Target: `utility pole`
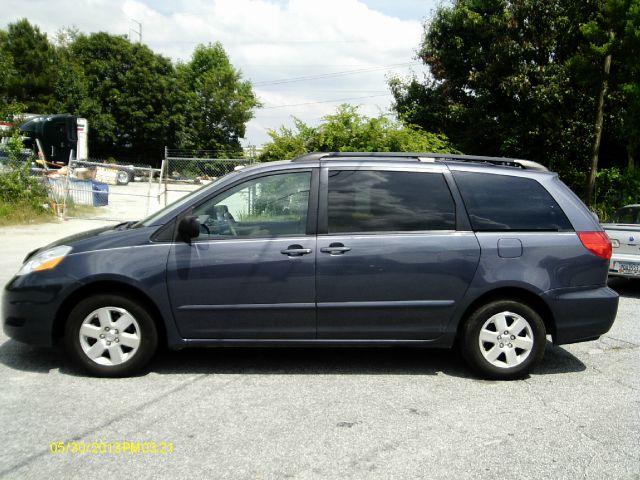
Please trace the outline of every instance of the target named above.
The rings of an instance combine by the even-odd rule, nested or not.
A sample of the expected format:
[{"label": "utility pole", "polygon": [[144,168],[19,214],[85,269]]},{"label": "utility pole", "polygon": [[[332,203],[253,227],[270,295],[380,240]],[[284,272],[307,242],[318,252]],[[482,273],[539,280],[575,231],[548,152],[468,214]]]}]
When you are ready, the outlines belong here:
[{"label": "utility pole", "polygon": [[134,28],[129,27],[129,36],[130,42],[132,37],[132,33],[133,33],[137,34],[138,38],[138,43],[142,43],[142,23],[134,19],[130,19],[133,23],[137,24],[138,28],[137,30]]}]

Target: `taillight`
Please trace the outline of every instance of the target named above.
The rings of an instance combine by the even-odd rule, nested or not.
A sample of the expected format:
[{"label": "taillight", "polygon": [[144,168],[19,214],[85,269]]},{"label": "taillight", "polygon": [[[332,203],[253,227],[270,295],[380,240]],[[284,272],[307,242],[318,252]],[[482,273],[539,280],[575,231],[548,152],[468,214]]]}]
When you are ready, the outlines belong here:
[{"label": "taillight", "polygon": [[612,255],[612,245],[610,240],[606,233],[602,231],[597,232],[577,232],[578,235],[584,247],[597,256],[606,260],[610,259]]}]

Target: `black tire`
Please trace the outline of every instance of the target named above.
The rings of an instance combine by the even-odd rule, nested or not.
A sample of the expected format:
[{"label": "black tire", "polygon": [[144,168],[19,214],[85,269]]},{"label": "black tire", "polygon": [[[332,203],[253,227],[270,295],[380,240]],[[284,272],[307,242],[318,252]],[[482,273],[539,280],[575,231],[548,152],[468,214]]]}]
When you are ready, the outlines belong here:
[{"label": "black tire", "polygon": [[132,173],[129,172],[125,170],[118,170],[116,176],[116,180],[118,185],[127,185],[132,179]]},{"label": "black tire", "polygon": [[[139,370],[149,362],[157,349],[158,343],[158,335],[156,325],[146,310],[141,305],[126,297],[112,294],[104,294],[89,297],[79,302],[70,313],[65,326],[65,345],[68,353],[74,361],[96,377],[116,377],[127,376]],[[94,349],[91,354],[95,356],[95,360],[89,357],[90,353],[85,353],[85,349]],[[88,336],[79,334],[84,326],[83,332],[89,331]],[[120,331],[115,327],[128,325]],[[97,355],[100,349],[104,350],[101,355]],[[134,321],[129,323],[131,317]]]},{"label": "black tire", "polygon": [[[511,300],[498,300],[483,305],[470,315],[463,326],[461,344],[463,356],[469,365],[482,376],[489,379],[506,380],[522,378],[528,375],[532,368],[543,359],[546,342],[546,333],[544,323],[539,314],[529,306],[520,302]],[[504,331],[498,331],[497,323],[508,326]],[[487,341],[480,342],[480,332]]]}]

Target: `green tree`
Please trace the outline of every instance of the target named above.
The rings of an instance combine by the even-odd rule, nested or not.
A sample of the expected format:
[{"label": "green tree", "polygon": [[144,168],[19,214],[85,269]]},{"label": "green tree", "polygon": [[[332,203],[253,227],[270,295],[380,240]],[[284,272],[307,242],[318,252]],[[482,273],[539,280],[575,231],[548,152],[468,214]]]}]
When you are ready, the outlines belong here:
[{"label": "green tree", "polygon": [[587,191],[587,199],[613,197],[595,192],[594,184],[600,164],[607,169],[634,165],[640,140],[640,0],[455,0],[453,4],[440,7],[432,21],[425,24],[425,35],[418,53],[430,70],[427,78],[391,79],[390,86],[395,98],[395,108],[401,118],[431,131],[446,133],[455,145],[468,153],[520,156],[536,160],[561,173],[563,179],[578,192]]},{"label": "green tree", "polygon": [[57,75],[57,58],[55,48],[49,41],[46,34],[40,32],[39,28],[30,24],[25,18],[9,25],[7,31],[0,34],[0,52],[3,52],[3,63],[11,65],[11,69],[3,74],[3,83],[7,98],[7,103],[17,102],[23,105],[26,111],[34,113],[49,113],[55,110],[56,102],[54,92],[54,86]]},{"label": "green tree", "polygon": [[260,105],[249,81],[242,80],[242,73],[234,68],[220,43],[196,46],[190,62],[177,65],[177,71],[181,86],[186,93],[186,127],[181,135],[180,143],[183,148],[213,150],[222,155],[237,155],[241,150],[239,139],[245,135],[246,124],[253,116],[253,110]]},{"label": "green tree", "polygon": [[[89,80],[85,74],[84,66],[75,58],[72,46],[82,34],[74,27],[59,30],[56,34],[55,39],[58,54],[59,72],[55,85],[55,93],[58,105],[57,112],[71,112],[76,115],[86,117],[92,120],[100,113],[101,101],[92,94]],[[94,125],[90,125],[93,134]]]},{"label": "green tree", "polygon": [[179,87],[174,68],[169,59],[155,53],[144,45],[130,43],[126,38],[102,32],[89,35],[79,35],[71,41],[63,61],[72,74],[58,78],[57,88],[63,107],[71,113],[89,118],[90,126],[90,152],[93,157],[103,157],[114,156],[120,159],[141,160],[153,163],[158,162],[162,155],[164,145],[176,144],[180,129],[184,123],[184,93]]},{"label": "green tree", "polygon": [[6,32],[0,31],[0,121],[11,122],[16,115],[25,111],[25,106],[13,98],[9,93],[8,86],[12,80],[16,73],[13,64],[13,59],[6,47]]},{"label": "green tree", "polygon": [[250,83],[242,79],[241,73],[232,66],[221,44],[201,45],[197,47],[190,62],[176,66],[168,59],[151,51],[147,46],[129,42],[126,38],[105,33],[83,34],[74,27],[62,29],[55,35],[53,44],[36,28],[25,19],[8,26],[8,31],[0,31],[0,116],[9,120],[15,119],[16,113],[68,113],[88,118],[90,126],[89,143],[91,156],[97,158],[115,157],[121,160],[157,163],[163,155],[163,146],[214,150],[228,154],[240,155],[242,151],[239,139],[244,136],[246,124],[253,116],[252,110],[260,105]]},{"label": "green tree", "polygon": [[596,92],[598,101],[595,116],[590,171],[586,194],[587,200],[591,203],[594,198],[595,183],[600,159],[600,143],[603,131],[608,129],[610,134],[626,148],[627,164],[630,168],[634,167],[636,154],[640,144],[640,0],[608,0],[601,3],[600,8],[590,21],[581,26],[581,30],[586,40],[572,59],[571,63],[580,82],[587,91]]},{"label": "green tree", "polygon": [[453,5],[440,7],[432,21],[425,25],[425,36],[418,54],[430,68],[430,76],[425,79],[391,79],[390,86],[395,98],[395,107],[401,118],[420,125],[427,130],[446,133],[455,145],[467,153],[526,157],[567,173],[585,171],[593,126],[594,97],[579,88],[567,63],[583,40],[580,25],[589,21],[597,11],[599,0],[456,0]]},{"label": "green tree", "polygon": [[586,90],[603,92],[603,86],[607,85],[608,95],[604,95],[602,110],[608,109],[612,113],[600,112],[604,118],[604,128],[610,130],[613,134],[626,148],[628,166],[633,167],[640,143],[640,0],[608,0],[601,4],[601,8],[591,21],[581,26],[581,30],[586,40],[573,59],[572,65]]},{"label": "green tree", "polygon": [[6,47],[6,32],[0,31],[0,105],[4,106],[9,103],[9,96],[7,87],[11,77],[15,75],[12,56],[11,56]]},{"label": "green tree", "polygon": [[359,114],[357,107],[344,104],[337,108],[336,113],[324,117],[322,123],[315,127],[308,126],[298,119],[294,119],[294,129],[283,127],[268,132],[271,140],[264,148],[259,158],[262,161],[289,159],[312,151],[359,151],[382,152],[398,151],[429,152],[458,152],[450,144],[445,135],[427,132],[418,127],[404,125],[383,115],[371,118]]}]

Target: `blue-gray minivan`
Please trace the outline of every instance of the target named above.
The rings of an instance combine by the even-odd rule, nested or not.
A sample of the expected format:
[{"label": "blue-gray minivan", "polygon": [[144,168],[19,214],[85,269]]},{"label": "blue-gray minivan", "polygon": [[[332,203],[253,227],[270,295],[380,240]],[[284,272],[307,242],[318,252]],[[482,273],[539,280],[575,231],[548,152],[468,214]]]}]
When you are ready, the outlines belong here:
[{"label": "blue-gray minivan", "polygon": [[499,379],[522,378],[542,359],[548,334],[556,345],[592,340],[609,331],[617,312],[618,295],[606,286],[611,244],[595,217],[555,175],[532,161],[426,153],[313,153],[293,160],[260,164],[227,174],[145,219],[68,237],[29,254],[17,274],[3,289],[3,331],[18,341],[47,346],[63,340],[72,359],[96,376],[124,376],[145,366],[161,343],[174,350],[192,346],[389,346],[450,347],[457,344],[468,363],[483,377]]}]

